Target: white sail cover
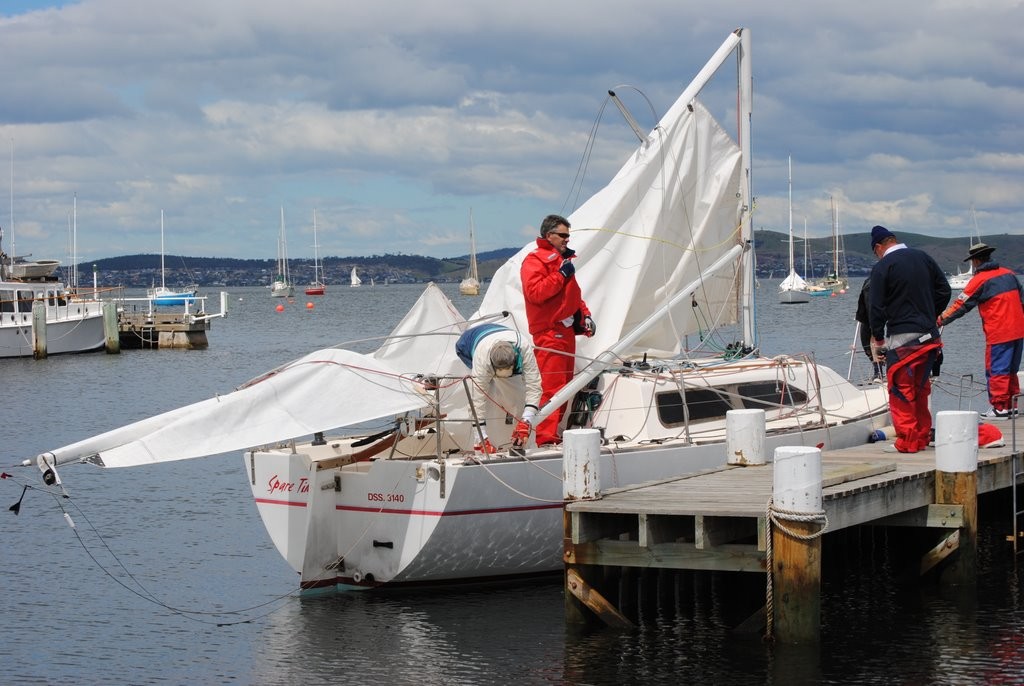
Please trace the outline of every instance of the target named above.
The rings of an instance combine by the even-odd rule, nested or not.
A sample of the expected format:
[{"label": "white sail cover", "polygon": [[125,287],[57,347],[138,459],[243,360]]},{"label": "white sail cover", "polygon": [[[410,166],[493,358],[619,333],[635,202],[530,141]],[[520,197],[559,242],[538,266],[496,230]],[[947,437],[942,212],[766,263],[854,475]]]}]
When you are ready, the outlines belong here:
[{"label": "white sail cover", "polygon": [[792,269],[789,274],[779,285],[779,291],[802,291],[806,290],[807,284],[805,280]]},{"label": "white sail cover", "polygon": [[[248,383],[233,392],[173,410],[46,453],[47,460],[56,465],[88,459],[108,467],[121,467],[207,456],[262,445],[365,422],[427,407],[432,397],[417,376],[423,372],[441,375],[453,372],[461,363],[454,354],[454,343],[466,323],[445,295],[432,283],[380,349],[369,356],[333,347],[313,352]],[[416,330],[436,334],[413,339],[407,335]]]},{"label": "white sail cover", "polygon": [[[687,284],[699,278],[704,268],[741,241],[741,150],[699,102],[679,99],[609,184],[570,215],[577,278],[597,326],[597,335],[590,339],[578,338],[578,354],[593,358],[619,341],[623,335],[658,309]],[[707,279],[694,295],[698,308],[688,298],[635,343],[628,355],[646,351],[656,355],[672,355],[680,351],[682,337],[706,329],[709,318],[717,325],[735,323],[739,263],[736,269]],[[530,242],[497,271],[481,303],[478,315],[510,310],[525,329],[525,307],[521,288],[520,265],[535,244]]]}]

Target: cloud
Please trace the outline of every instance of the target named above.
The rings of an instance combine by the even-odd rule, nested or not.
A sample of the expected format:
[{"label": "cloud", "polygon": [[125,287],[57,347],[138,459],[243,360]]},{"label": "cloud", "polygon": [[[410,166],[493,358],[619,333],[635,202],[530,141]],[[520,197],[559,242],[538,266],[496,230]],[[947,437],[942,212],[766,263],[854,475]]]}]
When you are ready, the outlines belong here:
[{"label": "cloud", "polygon": [[[957,236],[969,230],[972,203],[983,232],[1024,232],[1024,208],[1019,200],[1024,150],[1024,88],[1016,32],[1024,13],[1020,3],[1009,0],[834,4],[803,0],[766,6],[726,0],[699,10],[672,0],[481,3],[396,1],[384,4],[297,0],[287,3],[91,0],[53,8],[22,1],[2,9],[0,40],[5,68],[5,96],[0,102],[0,147],[12,146],[15,226],[19,251],[61,256],[66,252],[68,216],[76,197],[80,252],[87,258],[157,250],[160,209],[167,215],[169,252],[273,259],[281,206],[287,214],[293,257],[311,245],[311,212],[316,208],[321,241],[333,254],[418,253],[443,256],[465,253],[468,210],[473,208],[478,250],[510,247],[530,241],[542,216],[565,212],[612,176],[636,141],[612,107],[597,120],[609,88],[615,88],[643,127],[651,127],[734,27],[749,26],[753,39],[755,94],[753,141],[757,227],[782,229],[787,218],[786,157],[794,157],[794,217],[807,217],[811,236],[830,230],[832,197],[839,203],[841,227],[854,232],[878,222],[902,231]],[[734,68],[730,62],[701,97],[727,127],[735,119]],[[582,197],[572,193],[591,129],[599,134],[588,159]]]}]

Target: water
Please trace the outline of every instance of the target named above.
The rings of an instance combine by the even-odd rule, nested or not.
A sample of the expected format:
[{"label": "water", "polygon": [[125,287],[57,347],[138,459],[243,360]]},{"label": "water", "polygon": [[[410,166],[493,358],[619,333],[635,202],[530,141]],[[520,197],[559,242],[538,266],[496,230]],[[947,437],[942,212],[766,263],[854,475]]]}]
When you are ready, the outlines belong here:
[{"label": "water", "polygon": [[[0,511],[3,618],[0,652],[4,683],[389,684],[616,684],[755,683],[932,684],[1018,683],[1024,680],[1024,574],[1014,566],[1004,537],[1011,507],[1000,498],[982,501],[982,551],[977,589],[954,592],[931,583],[901,584],[903,531],[869,530],[826,541],[821,646],[771,646],[755,636],[738,636],[729,631],[763,601],[764,579],[758,575],[653,575],[640,586],[662,598],[637,597],[643,628],[627,633],[566,628],[560,580],[494,587],[296,597],[297,578],[271,546],[256,511],[238,454],[200,460],[113,471],[77,464],[61,471],[72,498],[59,500],[35,489],[26,494],[19,517]],[[419,285],[351,288],[334,286],[325,298],[298,297],[279,314],[264,288],[231,291],[229,318],[214,321],[206,351],[126,351],[119,356],[96,355],[3,361],[4,414],[8,430],[0,466],[17,478],[0,481],[0,503],[14,504],[24,481],[39,484],[37,470],[11,467],[27,456],[220,392],[318,347],[385,334],[420,294]],[[775,283],[763,281],[758,293],[761,342],[765,354],[806,353],[846,374],[854,331],[854,294],[783,307],[775,302]],[[978,317],[972,313],[946,330],[946,363],[935,396],[935,409],[987,408],[980,383],[960,388],[960,375],[973,374],[983,382],[983,345]],[[480,301],[443,288],[466,315]],[[854,378],[868,374],[865,358],[857,349]],[[61,507],[71,516],[77,528],[67,526]]]}]

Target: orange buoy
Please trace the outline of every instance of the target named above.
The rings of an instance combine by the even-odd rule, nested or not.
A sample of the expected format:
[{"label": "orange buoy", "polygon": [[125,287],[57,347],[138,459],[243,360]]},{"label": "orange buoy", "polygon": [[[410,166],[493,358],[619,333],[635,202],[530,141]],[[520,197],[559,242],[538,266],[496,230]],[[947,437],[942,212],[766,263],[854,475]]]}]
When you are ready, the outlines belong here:
[{"label": "orange buoy", "polygon": [[314,303],[312,302],[307,302],[306,307],[309,311],[310,310],[314,309]]},{"label": "orange buoy", "polygon": [[278,304],[275,309],[276,309],[277,312],[283,312],[285,308],[284,309],[284,305],[280,304]]}]

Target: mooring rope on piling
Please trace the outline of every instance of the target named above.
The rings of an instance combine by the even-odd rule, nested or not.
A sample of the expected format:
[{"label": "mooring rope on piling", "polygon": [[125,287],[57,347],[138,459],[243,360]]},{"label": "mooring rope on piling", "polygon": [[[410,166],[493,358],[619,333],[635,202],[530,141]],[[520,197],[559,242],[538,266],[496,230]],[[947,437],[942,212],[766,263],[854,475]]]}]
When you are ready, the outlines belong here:
[{"label": "mooring rope on piling", "polygon": [[[802,512],[778,508],[774,506],[773,498],[769,498],[766,508],[766,520],[767,524],[766,541],[766,639],[770,640],[773,636],[773,534],[772,527],[776,527],[782,532],[793,539],[808,541],[822,536],[828,526],[828,518],[824,510],[813,512]],[[782,524],[783,521],[796,522],[823,522],[822,526],[817,532],[809,534],[802,534],[795,531]]]}]

